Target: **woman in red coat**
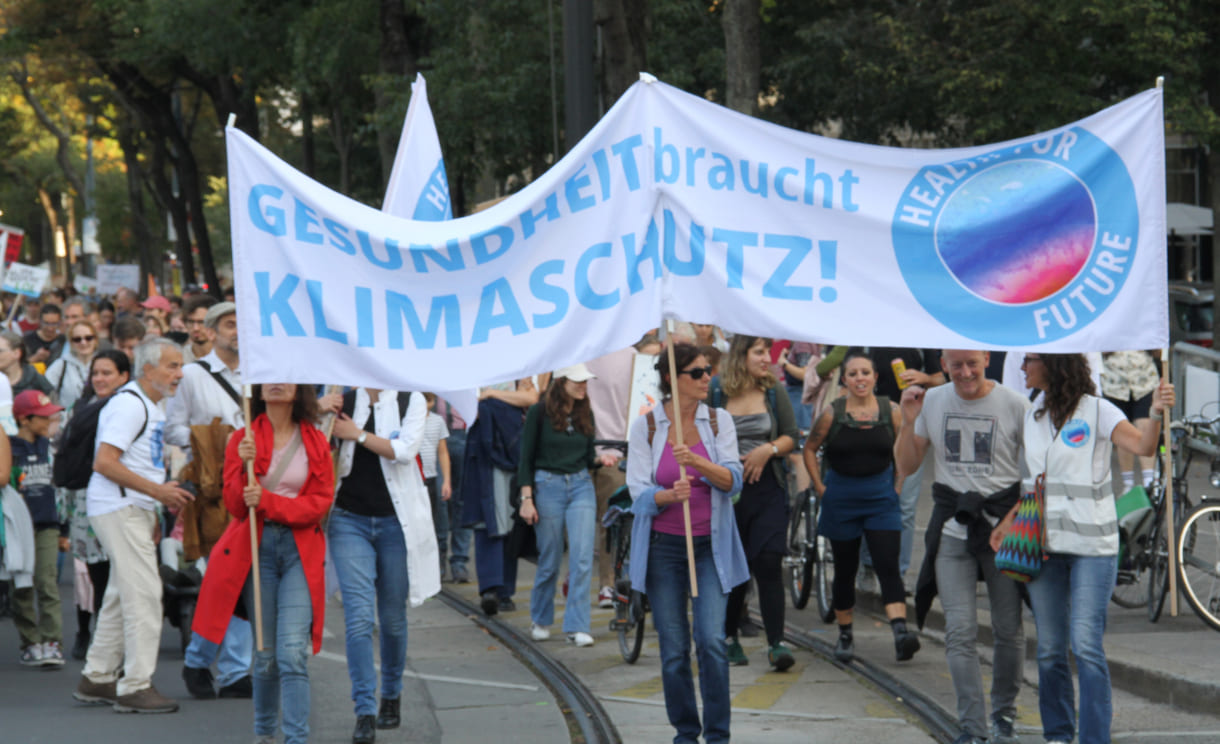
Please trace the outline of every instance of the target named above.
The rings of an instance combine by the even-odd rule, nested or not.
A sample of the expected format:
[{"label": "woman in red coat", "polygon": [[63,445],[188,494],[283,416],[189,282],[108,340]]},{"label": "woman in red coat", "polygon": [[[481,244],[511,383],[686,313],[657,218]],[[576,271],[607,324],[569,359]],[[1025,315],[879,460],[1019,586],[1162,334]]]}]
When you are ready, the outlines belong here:
[{"label": "woman in red coat", "polygon": [[[264,650],[255,650],[253,670],[256,742],[273,742],[282,703],[285,744],[307,741],[310,703],[307,664],[311,642],[313,654],[320,650],[324,620],[324,569],[325,543],[320,523],[331,506],[334,490],[333,466],[327,440],[313,424],[319,411],[313,387],[289,384],[254,385],[250,427],[234,433],[227,447],[224,474],[224,501],[234,518],[213,550],[201,591],[192,630],[219,644],[239,598],[244,592],[248,608],[253,603],[249,580],[251,561],[249,508],[254,506],[259,532],[259,560]],[[253,460],[257,482],[247,483],[246,462]]]}]

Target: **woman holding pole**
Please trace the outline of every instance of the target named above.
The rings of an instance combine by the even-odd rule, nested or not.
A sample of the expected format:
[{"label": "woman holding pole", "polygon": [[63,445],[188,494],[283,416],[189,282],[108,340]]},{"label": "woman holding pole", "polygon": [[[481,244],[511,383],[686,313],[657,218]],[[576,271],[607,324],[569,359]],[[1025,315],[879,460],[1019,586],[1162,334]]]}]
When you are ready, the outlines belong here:
[{"label": "woman holding pole", "polygon": [[[308,740],[310,701],[307,666],[308,650],[320,651],[323,625],[325,542],[320,524],[334,500],[334,473],[327,439],[314,425],[319,410],[312,386],[287,384],[254,385],[250,425],[232,435],[226,453],[224,475],[224,503],[234,517],[212,553],[201,591],[193,631],[219,644],[240,595],[252,614],[257,641],[253,668],[256,742],[273,742],[282,701],[284,742],[294,744]],[[256,574],[252,570],[251,533],[259,535]]]},{"label": "woman holding pole", "polygon": [[[702,732],[705,742],[729,742],[730,707],[728,665],[723,633],[728,592],[748,580],[749,574],[732,507],[732,496],[742,488],[742,470],[732,418],[704,404],[709,388],[711,368],[695,346],[678,342],[657,365],[664,402],[649,414],[637,418],[630,427],[627,482],[633,498],[633,522],[629,576],[633,587],[647,593],[659,638],[663,688],[669,721],[677,729],[676,743],[696,742]],[[687,618],[689,594],[693,611],[694,633],[704,711],[701,726],[690,661],[691,628]]]}]

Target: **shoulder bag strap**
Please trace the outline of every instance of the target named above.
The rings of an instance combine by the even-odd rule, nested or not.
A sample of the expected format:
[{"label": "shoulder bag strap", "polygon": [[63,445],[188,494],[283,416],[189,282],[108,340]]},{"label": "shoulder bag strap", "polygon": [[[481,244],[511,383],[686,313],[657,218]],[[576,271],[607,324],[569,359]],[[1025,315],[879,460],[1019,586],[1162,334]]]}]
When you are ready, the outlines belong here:
[{"label": "shoulder bag strap", "polygon": [[279,461],[275,470],[267,477],[263,479],[262,486],[265,489],[270,491],[275,489],[278,485],[292,460],[302,444],[302,439],[299,425],[294,431],[293,435],[286,447],[284,452]]},{"label": "shoulder bag strap", "polygon": [[211,369],[209,364],[202,360],[197,360],[195,363],[201,366],[209,374],[234,402],[240,409],[243,404],[242,397],[220,373]]}]

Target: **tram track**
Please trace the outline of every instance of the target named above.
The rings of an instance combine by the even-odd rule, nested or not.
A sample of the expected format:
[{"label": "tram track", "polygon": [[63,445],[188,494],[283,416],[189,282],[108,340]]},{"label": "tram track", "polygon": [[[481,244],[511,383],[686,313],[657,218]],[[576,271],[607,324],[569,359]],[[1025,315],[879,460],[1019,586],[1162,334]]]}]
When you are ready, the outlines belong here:
[{"label": "tram track", "polygon": [[442,588],[439,597],[443,602],[488,632],[524,663],[553,694],[572,733],[572,744],[621,744],[622,739],[614,723],[596,696],[572,671],[540,649],[524,632],[509,624],[487,618],[477,605],[450,588]]},{"label": "tram track", "polygon": [[[880,666],[858,656],[846,664],[835,659],[832,645],[790,624],[785,624],[784,639],[791,646],[809,651],[822,657],[830,663],[868,682],[916,717],[941,744],[950,744],[958,735],[960,727],[956,718],[928,696],[898,679]],[[753,607],[749,614],[755,623],[762,625],[761,615]]]}]

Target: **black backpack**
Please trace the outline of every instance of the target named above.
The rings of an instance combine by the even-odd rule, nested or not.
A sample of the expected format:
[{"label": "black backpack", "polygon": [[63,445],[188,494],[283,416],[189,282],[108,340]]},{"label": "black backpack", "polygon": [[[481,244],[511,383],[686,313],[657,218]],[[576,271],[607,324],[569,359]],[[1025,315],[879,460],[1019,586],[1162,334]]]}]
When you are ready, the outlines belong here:
[{"label": "black backpack", "polygon": [[[72,417],[58,438],[52,469],[52,482],[57,487],[71,489],[85,489],[92,475],[95,450],[95,442],[100,412],[114,396],[104,399],[95,399],[75,408]],[[142,436],[148,423],[148,412],[145,406],[145,420],[135,438]],[[120,393],[138,394],[131,390],[121,390]]]}]

